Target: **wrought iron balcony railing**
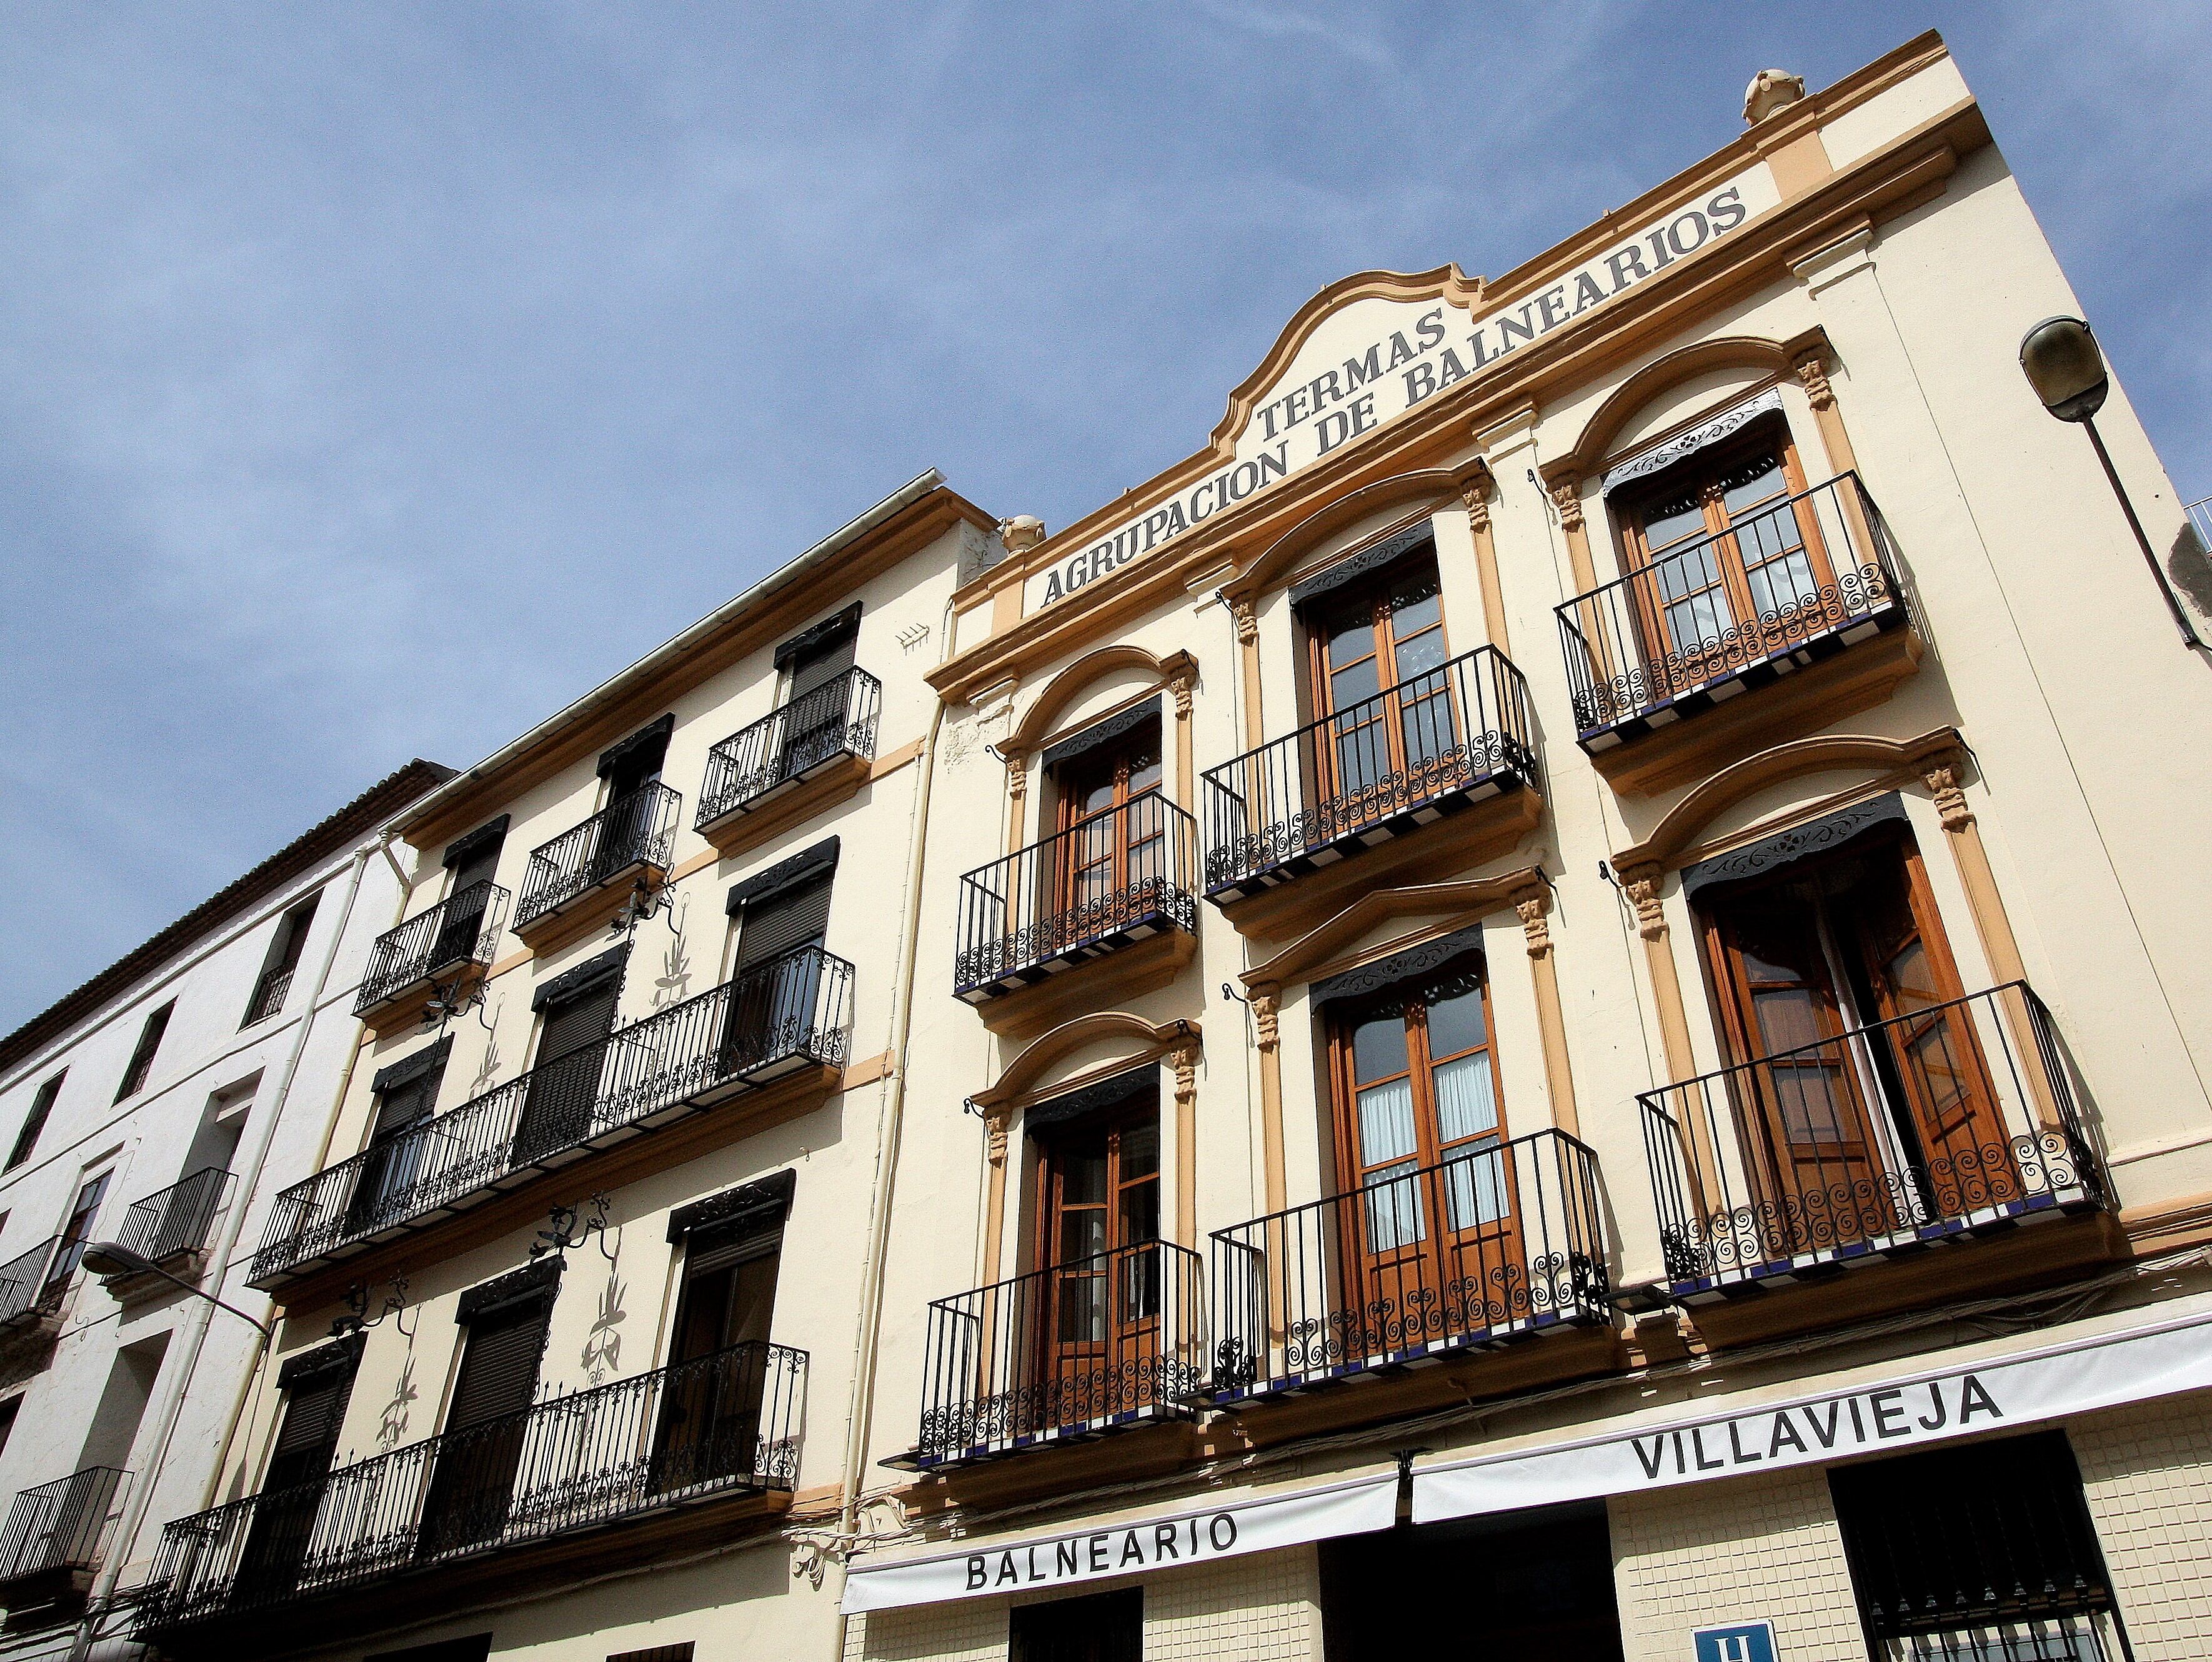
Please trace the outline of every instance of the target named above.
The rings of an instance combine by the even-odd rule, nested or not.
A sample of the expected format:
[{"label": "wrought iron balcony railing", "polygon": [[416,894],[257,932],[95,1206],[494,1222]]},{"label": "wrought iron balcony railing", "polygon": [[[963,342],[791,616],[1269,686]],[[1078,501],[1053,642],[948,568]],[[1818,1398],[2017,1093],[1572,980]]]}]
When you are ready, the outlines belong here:
[{"label": "wrought iron balcony railing", "polygon": [[191,1174],[170,1187],[137,1201],[129,1208],[116,1239],[120,1245],[156,1264],[206,1246],[215,1221],[230,1192],[232,1174],[222,1168],[210,1167]]},{"label": "wrought iron balcony railing", "polygon": [[486,880],[472,884],[380,936],[375,943],[356,998],[356,1015],[364,1015],[387,1003],[408,989],[427,983],[441,974],[465,965],[490,963],[509,898],[508,890]]},{"label": "wrought iron balcony railing", "polygon": [[1545,1131],[1471,1151],[1429,1167],[1409,1167],[1369,1184],[1212,1234],[1213,1322],[1212,1398],[1223,1404],[1311,1386],[1370,1369],[1576,1324],[1608,1321],[1609,1282],[1596,1158],[1583,1143],[1559,1131]]},{"label": "wrought iron balcony railing", "polygon": [[2024,982],[2013,982],[1639,1095],[1667,1278],[1675,1296],[1691,1296],[2016,1222],[2027,1215],[2110,1204],[2104,1170],[2083,1135],[2047,1009]]},{"label": "wrought iron balcony railing", "polygon": [[803,780],[843,755],[870,761],[874,755],[881,701],[881,684],[875,677],[855,667],[781,707],[711,748],[695,822],[698,830],[754,807],[780,787]]},{"label": "wrought iron balcony railing", "polygon": [[1192,816],[1155,792],[1149,792],[963,876],[954,980],[957,995],[978,1004],[1079,961],[1171,928],[1195,930],[1196,831]]},{"label": "wrought iron balcony railing", "polygon": [[809,1065],[842,1065],[847,1058],[853,968],[848,961],[810,945],[768,961],[732,980],[536,1066],[517,1077],[280,1192],[250,1278],[256,1283],[291,1274],[309,1263],[441,1212],[465,1210],[516,1173],[564,1164],[601,1143],[641,1132],[662,1117],[711,1106],[729,1094],[770,1083]]},{"label": "wrought iron balcony railing", "polygon": [[665,870],[671,862],[681,797],[668,786],[654,781],[626,792],[568,831],[539,846],[531,855],[516,911],[515,928],[523,929],[559,911],[580,896],[611,883],[637,866]]},{"label": "wrought iron balcony railing", "polygon": [[100,1561],[129,1472],[112,1468],[94,1467],[17,1494],[0,1535],[0,1599],[9,1589],[33,1578],[54,1572],[89,1569]]},{"label": "wrought iron balcony railing", "polygon": [[1025,1447],[1188,1411],[1183,1402],[1197,1392],[1205,1373],[1202,1276],[1198,1254],[1172,1243],[1155,1240],[1028,1274],[931,1303],[926,1341],[923,1408],[917,1447],[900,1463],[921,1469],[1007,1453]]},{"label": "wrought iron balcony railing", "polygon": [[252,1495],[166,1525],[136,1630],[155,1635],[217,1617],[243,1615],[434,1565],[721,1498],[793,1489],[809,1356],[805,1351],[751,1341],[683,1363],[561,1397],[339,1468],[309,1483]]},{"label": "wrought iron balcony railing", "polygon": [[0,1331],[27,1323],[58,1298],[62,1287],[49,1283],[47,1271],[60,1239],[53,1236],[0,1265]]},{"label": "wrought iron balcony railing", "polygon": [[1204,773],[1206,895],[1218,901],[1237,899],[1538,777],[1529,705],[1524,677],[1504,654],[1484,646]]},{"label": "wrought iron balcony railing", "polygon": [[1556,607],[1578,738],[1587,749],[1605,749],[1661,721],[1674,719],[1742,689],[1746,682],[1790,670],[1906,622],[1894,549],[1879,511],[1855,474],[1844,474],[1688,545]]}]

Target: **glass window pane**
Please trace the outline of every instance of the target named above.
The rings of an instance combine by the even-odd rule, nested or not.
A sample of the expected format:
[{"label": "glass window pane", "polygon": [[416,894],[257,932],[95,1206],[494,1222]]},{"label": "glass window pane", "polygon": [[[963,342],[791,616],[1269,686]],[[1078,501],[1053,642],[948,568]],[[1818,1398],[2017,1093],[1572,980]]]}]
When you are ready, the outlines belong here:
[{"label": "glass window pane", "polygon": [[1702,506],[1694,494],[1686,498],[1674,498],[1655,506],[1645,516],[1645,541],[1654,551],[1687,537],[1704,534],[1706,528]]},{"label": "glass window pane", "polygon": [[1723,481],[1723,504],[1732,519],[1750,506],[1785,492],[1785,478],[1778,457],[1766,456],[1731,470]]},{"label": "glass window pane", "polygon": [[1358,1023],[1352,1036],[1355,1083],[1364,1083],[1408,1071],[1407,1037],[1403,1017],[1395,1011]]},{"label": "glass window pane", "polygon": [[1503,1150],[1494,1149],[1453,1162],[1444,1168],[1443,1178],[1449,1228],[1457,1231],[1502,1221],[1510,1212]]},{"label": "glass window pane", "polygon": [[1103,1150],[1084,1150],[1069,1154],[1061,1162],[1063,1204],[1100,1204],[1106,1198],[1107,1162]]},{"label": "glass window pane", "polygon": [[1449,1057],[1480,1046],[1487,1041],[1482,990],[1477,986],[1434,1000],[1427,1007],[1429,1051],[1432,1057]]},{"label": "glass window pane", "polygon": [[1105,1231],[1106,1214],[1103,1208],[1088,1208],[1063,1211],[1060,1217],[1060,1263],[1074,1263],[1106,1251]]},{"label": "glass window pane", "polygon": [[1425,1234],[1419,1180],[1409,1175],[1415,1168],[1410,1162],[1371,1177],[1363,1193],[1367,1216],[1366,1237],[1369,1253],[1378,1254],[1415,1244],[1424,1239]]},{"label": "glass window pane", "polygon": [[[1443,631],[1432,628],[1409,639],[1401,637],[1395,652],[1397,677],[1401,683],[1436,669],[1446,661],[1446,645]],[[1425,687],[1419,690],[1429,691],[1435,688]]]},{"label": "glass window pane", "polygon": [[1410,1079],[1402,1079],[1359,1090],[1357,1101],[1361,1165],[1366,1168],[1414,1156],[1417,1144]]},{"label": "glass window pane", "polygon": [[1381,689],[1377,659],[1370,658],[1347,668],[1334,671],[1330,676],[1331,706],[1332,710],[1342,711],[1376,695]]},{"label": "glass window pane", "polygon": [[1448,1145],[1469,1137],[1494,1132],[1498,1127],[1498,1115],[1492,1074],[1487,1053],[1479,1052],[1436,1067],[1432,1076],[1436,1091],[1439,1143]]},{"label": "glass window pane", "polygon": [[1355,618],[1334,622],[1329,628],[1326,647],[1327,660],[1333,666],[1341,665],[1354,660],[1371,656],[1375,650],[1374,628],[1370,616],[1364,612]]},{"label": "glass window pane", "polygon": [[1753,999],[1765,1054],[1771,1056],[1820,1041],[1824,1036],[1820,1030],[1820,1012],[1811,991],[1802,988],[1759,992]]},{"label": "glass window pane", "polygon": [[1129,1126],[1120,1134],[1121,1180],[1125,1183],[1137,1178],[1157,1174],[1159,1168],[1159,1132],[1157,1122],[1143,1121]]}]

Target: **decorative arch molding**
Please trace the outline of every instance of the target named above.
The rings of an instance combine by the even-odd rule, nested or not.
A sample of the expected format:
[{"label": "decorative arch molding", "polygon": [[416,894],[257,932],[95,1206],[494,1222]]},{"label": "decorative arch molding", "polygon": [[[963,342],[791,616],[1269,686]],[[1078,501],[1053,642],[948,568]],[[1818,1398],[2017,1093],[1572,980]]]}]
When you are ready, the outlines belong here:
[{"label": "decorative arch molding", "polygon": [[1411,304],[1439,299],[1471,313],[1481,300],[1486,285],[1483,277],[1468,278],[1455,262],[1415,275],[1373,270],[1350,275],[1322,288],[1294,313],[1260,364],[1232,391],[1224,416],[1211,434],[1210,446],[1215,458],[1227,460],[1234,458],[1236,438],[1243,431],[1259,402],[1259,395],[1273,385],[1321,324],[1336,310],[1363,299],[1376,298]]},{"label": "decorative arch molding", "polygon": [[1182,1054],[1194,1055],[1202,1046],[1199,1023],[1184,1018],[1157,1025],[1127,1012],[1099,1012],[1077,1017],[1051,1028],[1030,1043],[1001,1072],[995,1083],[970,1099],[987,1118],[1002,1122],[1006,1116],[1046,1096],[1089,1082],[1092,1075],[1041,1084],[1054,1065],[1088,1046],[1118,1038],[1133,1041],[1133,1053],[1115,1060],[1104,1072],[1118,1072],[1132,1065]]},{"label": "decorative arch molding", "polygon": [[1585,425],[1571,452],[1543,469],[1548,483],[1577,480],[1600,470],[1614,440],[1633,417],[1659,395],[1696,376],[1726,368],[1752,368],[1785,379],[1808,361],[1825,364],[1829,352],[1826,332],[1817,327],[1785,343],[1757,337],[1724,337],[1693,343],[1664,355],[1635,373],[1607,396]]},{"label": "decorative arch molding", "polygon": [[1288,578],[1310,551],[1341,528],[1398,504],[1430,500],[1432,510],[1456,500],[1465,501],[1471,488],[1487,494],[1488,467],[1479,458],[1457,467],[1415,470],[1376,481],[1328,501],[1285,531],[1222,587],[1231,599],[1249,600]]},{"label": "decorative arch molding", "polygon": [[1617,853],[1613,864],[1625,883],[1655,877],[1683,864],[1705,828],[1722,813],[1759,792],[1796,777],[1849,768],[1863,768],[1881,779],[1903,778],[1923,783],[1929,770],[1964,754],[1964,741],[1955,729],[1944,726],[1902,742],[1869,735],[1821,735],[1779,744],[1730,765],[1696,786],[1667,813],[1649,838]]},{"label": "decorative arch molding", "polygon": [[[1242,973],[1241,980],[1253,998],[1273,998],[1283,988],[1314,979],[1316,971],[1341,968],[1340,956],[1354,942],[1382,923],[1407,915],[1445,915],[1462,924],[1519,904],[1532,890],[1541,895],[1548,885],[1540,870],[1528,865],[1493,877],[1370,890],[1264,962]],[[1402,944],[1395,942],[1377,949],[1380,955]]]},{"label": "decorative arch molding", "polygon": [[1187,689],[1197,676],[1197,661],[1188,652],[1178,652],[1162,658],[1133,643],[1102,646],[1074,660],[1050,679],[1024,716],[996,749],[1009,762],[1036,752],[1052,734],[1054,725],[1077,695],[1102,678],[1121,670],[1135,670],[1153,678],[1155,690],[1176,684]]}]

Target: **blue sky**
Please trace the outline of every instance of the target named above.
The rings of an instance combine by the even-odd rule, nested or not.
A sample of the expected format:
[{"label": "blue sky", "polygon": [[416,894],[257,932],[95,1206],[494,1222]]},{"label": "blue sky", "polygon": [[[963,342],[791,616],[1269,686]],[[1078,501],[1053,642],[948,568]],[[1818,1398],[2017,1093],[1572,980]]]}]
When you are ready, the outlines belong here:
[{"label": "blue sky", "polygon": [[17,897],[0,977],[0,1029],[28,1016],[412,755],[471,763],[932,464],[987,510],[1064,524],[1190,452],[1298,304],[1358,269],[1505,270],[1729,139],[1749,75],[1775,64],[1823,85],[1931,25],[1942,28],[2185,497],[2210,493],[2212,156],[2204,142],[2212,7],[2142,0],[2129,5],[1352,7],[1313,0],[1210,0],[1162,6],[9,5],[0,32],[0,890]]}]

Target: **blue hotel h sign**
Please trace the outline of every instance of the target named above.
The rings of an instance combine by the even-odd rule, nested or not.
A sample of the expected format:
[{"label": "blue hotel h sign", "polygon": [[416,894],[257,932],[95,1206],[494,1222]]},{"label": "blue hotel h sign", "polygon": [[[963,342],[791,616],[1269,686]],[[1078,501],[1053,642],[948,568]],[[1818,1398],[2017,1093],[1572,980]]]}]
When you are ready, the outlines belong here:
[{"label": "blue hotel h sign", "polygon": [[1695,1662],[1778,1662],[1771,1623],[1761,1620],[1698,1629],[1692,1632]]}]

